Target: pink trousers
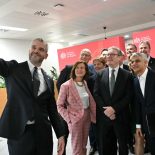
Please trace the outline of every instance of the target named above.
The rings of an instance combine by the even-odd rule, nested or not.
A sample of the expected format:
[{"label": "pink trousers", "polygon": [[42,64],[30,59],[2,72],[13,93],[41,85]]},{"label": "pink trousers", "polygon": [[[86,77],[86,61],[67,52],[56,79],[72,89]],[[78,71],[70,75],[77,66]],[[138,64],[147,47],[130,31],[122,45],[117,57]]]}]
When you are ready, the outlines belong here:
[{"label": "pink trousers", "polygon": [[86,155],[87,150],[86,147],[88,139],[89,130],[91,121],[90,118],[90,111],[89,109],[85,109],[84,112],[84,114],[82,118],[76,123],[72,126],[71,135],[72,151],[73,151],[72,155]]}]

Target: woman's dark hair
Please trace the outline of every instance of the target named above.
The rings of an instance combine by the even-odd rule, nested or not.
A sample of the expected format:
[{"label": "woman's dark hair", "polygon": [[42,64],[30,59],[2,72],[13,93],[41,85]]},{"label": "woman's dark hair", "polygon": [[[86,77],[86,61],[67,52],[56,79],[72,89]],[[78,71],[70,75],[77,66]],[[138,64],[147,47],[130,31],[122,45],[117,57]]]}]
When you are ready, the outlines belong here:
[{"label": "woman's dark hair", "polygon": [[89,75],[89,71],[87,63],[83,61],[77,61],[73,66],[71,71],[70,78],[75,79],[76,78],[75,71],[75,70],[80,63],[81,65],[81,63],[85,65],[86,74],[84,76],[82,80],[86,80],[87,79]]}]

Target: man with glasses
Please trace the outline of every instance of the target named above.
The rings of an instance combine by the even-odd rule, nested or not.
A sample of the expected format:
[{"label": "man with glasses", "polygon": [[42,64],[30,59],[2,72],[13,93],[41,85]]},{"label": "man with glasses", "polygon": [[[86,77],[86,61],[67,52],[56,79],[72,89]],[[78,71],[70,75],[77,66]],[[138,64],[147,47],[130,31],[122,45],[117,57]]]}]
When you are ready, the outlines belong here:
[{"label": "man with glasses", "polygon": [[[116,47],[110,47],[107,52],[106,57],[108,67],[106,68],[102,71],[97,74],[97,77],[95,82],[94,91],[94,95],[96,103],[97,109],[97,122],[97,139],[99,154],[101,155],[105,154],[106,155],[117,155],[117,142],[118,140],[119,148],[119,154],[122,155],[128,155],[128,145],[127,147],[128,141],[127,133],[128,129],[127,128],[129,121],[128,110],[129,112],[129,105],[133,95],[131,91],[133,86],[133,78],[131,74],[127,71],[119,67],[119,63],[121,58],[122,53],[120,49]],[[114,142],[114,136],[116,140]]]}]

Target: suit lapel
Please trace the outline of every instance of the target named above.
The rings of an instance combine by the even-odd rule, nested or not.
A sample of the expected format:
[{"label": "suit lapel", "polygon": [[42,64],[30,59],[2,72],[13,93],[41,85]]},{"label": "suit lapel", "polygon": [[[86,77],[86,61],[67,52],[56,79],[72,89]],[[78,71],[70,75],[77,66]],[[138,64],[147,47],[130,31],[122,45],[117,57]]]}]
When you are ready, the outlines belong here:
[{"label": "suit lapel", "polygon": [[106,68],[104,72],[103,77],[102,77],[104,82],[109,95],[110,96],[109,82],[109,68]]},{"label": "suit lapel", "polygon": [[78,90],[77,90],[75,85],[73,79],[70,79],[69,84],[69,88],[71,93],[79,104],[79,101],[81,101],[80,103],[82,104],[82,102],[78,92]]},{"label": "suit lapel", "polygon": [[137,89],[139,95],[140,93],[140,95],[143,99],[144,97],[142,93],[139,81],[137,77],[135,79],[136,90]]},{"label": "suit lapel", "polygon": [[28,87],[29,91],[33,93],[33,81],[31,73],[27,62],[28,61],[21,63],[20,67],[21,66],[20,72],[22,73],[18,73],[22,76],[24,77],[22,78],[26,79],[23,81],[26,81],[26,86]]},{"label": "suit lapel", "polygon": [[146,101],[147,95],[149,92],[149,91],[150,87],[149,89],[150,85],[149,82],[153,80],[151,80],[152,76],[149,74],[151,74],[149,68],[148,71],[146,78],[145,87],[144,96]]},{"label": "suit lapel", "polygon": [[41,69],[43,76],[48,88],[49,88],[50,92],[52,92],[52,85],[51,80],[49,76],[47,76],[46,72],[42,69]]}]

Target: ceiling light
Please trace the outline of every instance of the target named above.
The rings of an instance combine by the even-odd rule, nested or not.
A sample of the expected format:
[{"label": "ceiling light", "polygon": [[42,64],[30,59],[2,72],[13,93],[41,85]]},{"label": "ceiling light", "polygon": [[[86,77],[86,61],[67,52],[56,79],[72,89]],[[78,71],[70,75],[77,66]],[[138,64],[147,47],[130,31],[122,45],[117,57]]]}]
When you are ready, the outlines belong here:
[{"label": "ceiling light", "polygon": [[15,31],[27,31],[29,29],[21,28],[14,27],[4,26],[0,26],[0,29],[10,30]]},{"label": "ceiling light", "polygon": [[124,36],[125,40],[126,39],[130,38],[130,36],[131,35],[127,34],[125,35]]},{"label": "ceiling light", "polygon": [[82,37],[90,36],[87,34],[79,33],[75,33],[71,35],[76,36],[84,36]]}]

